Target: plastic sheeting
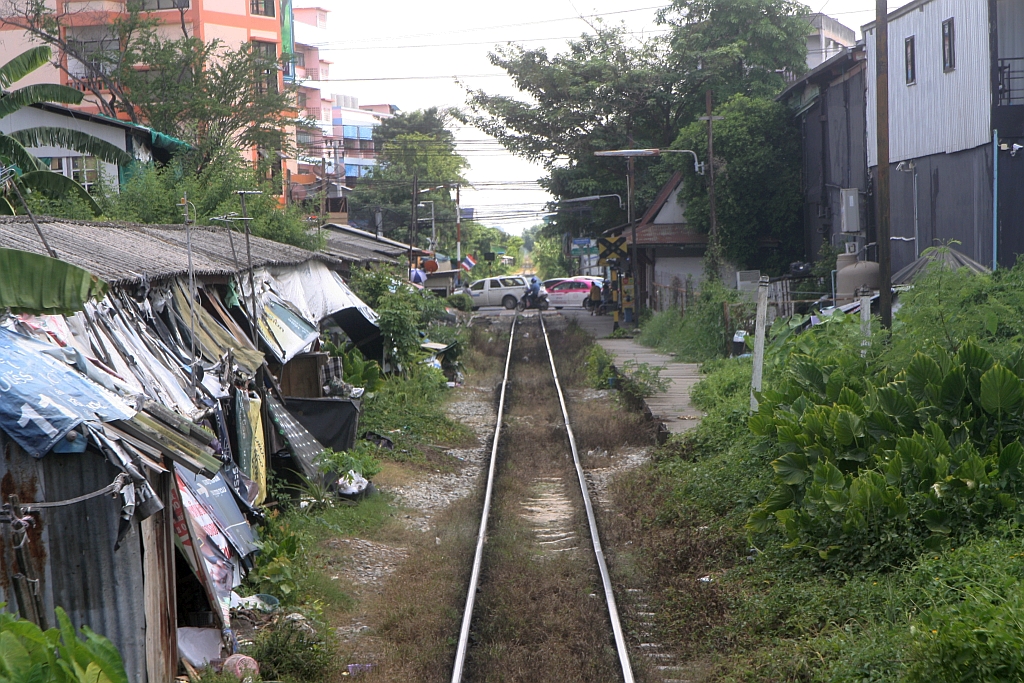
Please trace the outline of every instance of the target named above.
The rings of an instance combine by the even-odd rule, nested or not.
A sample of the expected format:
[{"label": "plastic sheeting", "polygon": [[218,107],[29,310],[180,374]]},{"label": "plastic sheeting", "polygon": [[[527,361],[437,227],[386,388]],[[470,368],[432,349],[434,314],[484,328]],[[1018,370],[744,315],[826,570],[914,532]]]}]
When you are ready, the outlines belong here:
[{"label": "plastic sheeting", "polygon": [[355,295],[337,274],[318,261],[309,261],[301,265],[288,268],[276,268],[269,271],[279,285],[279,291],[286,299],[293,303],[308,320],[316,323],[337,312],[349,308],[357,308],[371,323],[376,323],[378,319],[377,313]]},{"label": "plastic sheeting", "polygon": [[35,457],[42,457],[73,429],[84,422],[130,419],[136,412],[114,394],[104,390],[49,354],[54,347],[0,327],[0,429],[8,433],[26,452]]}]

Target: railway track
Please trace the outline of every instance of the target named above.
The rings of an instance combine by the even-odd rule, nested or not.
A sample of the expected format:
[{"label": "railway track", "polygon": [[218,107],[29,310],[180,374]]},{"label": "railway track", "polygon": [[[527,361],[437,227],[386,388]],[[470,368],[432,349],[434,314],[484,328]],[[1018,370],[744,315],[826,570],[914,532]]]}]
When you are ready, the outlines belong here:
[{"label": "railway track", "polygon": [[[482,511],[451,681],[457,683],[496,680],[617,680],[634,683],[634,676],[613,587],[601,543],[587,480],[583,469],[543,314],[513,319],[500,388],[496,428],[488,466]],[[546,669],[530,672],[524,666],[535,650],[537,666]]]}]

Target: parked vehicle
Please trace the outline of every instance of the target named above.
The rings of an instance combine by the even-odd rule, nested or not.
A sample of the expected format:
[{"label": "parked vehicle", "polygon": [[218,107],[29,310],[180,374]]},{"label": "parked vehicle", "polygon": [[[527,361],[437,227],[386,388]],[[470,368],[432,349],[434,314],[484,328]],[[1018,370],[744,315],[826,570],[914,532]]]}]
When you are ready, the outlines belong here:
[{"label": "parked vehicle", "polygon": [[585,307],[585,303],[590,293],[591,281],[583,278],[573,278],[558,282],[548,288],[550,304],[557,309],[565,307]]},{"label": "parked vehicle", "polygon": [[550,305],[548,292],[542,285],[539,292],[535,299],[531,294],[528,286],[524,291],[523,295],[518,302],[516,306],[518,311],[522,311],[530,309],[548,310]]},{"label": "parked vehicle", "polygon": [[508,310],[514,309],[522,296],[527,283],[522,276],[501,276],[473,281],[462,290],[473,299],[473,310],[486,306],[503,306]]}]

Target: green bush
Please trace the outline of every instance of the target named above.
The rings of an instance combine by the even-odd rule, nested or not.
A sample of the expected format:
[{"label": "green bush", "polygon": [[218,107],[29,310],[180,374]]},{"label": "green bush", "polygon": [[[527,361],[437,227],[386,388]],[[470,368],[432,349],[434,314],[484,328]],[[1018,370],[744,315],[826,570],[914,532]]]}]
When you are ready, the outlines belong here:
[{"label": "green bush", "polygon": [[470,312],[473,306],[472,299],[469,295],[462,293],[456,293],[447,297],[447,302],[451,307],[464,312]]},{"label": "green bush", "polygon": [[710,361],[703,364],[701,371],[704,375],[703,379],[695,385],[691,391],[691,402],[697,407],[708,412],[740,395],[745,397],[749,396],[752,373],[752,358],[730,358]]},{"label": "green bush", "polygon": [[738,299],[738,294],[717,282],[707,281],[702,284],[702,289],[693,306],[683,316],[676,310],[664,311],[653,316],[641,329],[637,342],[667,353],[675,353],[678,361],[701,362],[723,356],[725,349],[725,341],[735,330],[726,330],[723,303],[735,303]]},{"label": "green bush", "polygon": [[608,389],[615,375],[613,365],[615,358],[598,344],[592,344],[584,362],[588,386],[598,389]]},{"label": "green bush", "polygon": [[278,618],[275,623],[258,631],[251,645],[245,648],[245,653],[257,660],[261,668],[261,676],[266,680],[277,680],[314,683],[327,680],[334,668],[336,655],[330,643],[319,633],[327,631],[325,626],[315,625],[309,620],[292,620],[290,616]]},{"label": "green bush", "polygon": [[913,683],[985,683],[993,681],[1018,681],[1024,679],[1024,597],[1020,590],[1020,583],[1024,577],[1024,549],[1019,538],[997,538],[979,541],[948,553],[927,558],[920,563],[911,577],[912,598],[924,608],[913,624],[907,680]]},{"label": "green bush", "polygon": [[627,402],[636,406],[641,404],[643,400],[657,393],[664,393],[670,384],[669,380],[660,376],[662,368],[633,360],[626,360],[619,369],[616,381],[616,387]]},{"label": "green bush", "polygon": [[815,356],[793,354],[784,373],[763,393],[758,413],[750,418],[749,426],[755,434],[769,439],[777,487],[750,518],[751,531],[766,532],[774,518],[785,530],[790,546],[810,549],[846,568],[852,565],[881,566],[897,564],[926,548],[936,549],[1014,513],[1024,492],[1022,469],[1024,420],[1017,416],[1024,402],[1024,361],[1018,360],[1008,367],[996,362],[989,352],[970,341],[953,357],[941,349],[916,354],[906,368],[887,382],[857,350],[848,348]]}]

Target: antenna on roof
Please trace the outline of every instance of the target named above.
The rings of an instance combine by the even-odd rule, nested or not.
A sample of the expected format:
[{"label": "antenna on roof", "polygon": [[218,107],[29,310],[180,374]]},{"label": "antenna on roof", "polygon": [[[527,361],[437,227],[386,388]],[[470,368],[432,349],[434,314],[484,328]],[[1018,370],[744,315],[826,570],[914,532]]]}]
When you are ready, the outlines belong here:
[{"label": "antenna on roof", "polygon": [[40,239],[50,257],[57,258],[57,255],[47,242],[35,217],[26,202],[15,180],[17,173],[14,168],[0,165],[0,186],[9,185],[14,191],[21,203],[35,228]]},{"label": "antenna on roof", "polygon": [[[187,191],[185,191],[183,198],[177,206],[182,207],[185,228],[189,283],[189,294],[191,353],[190,377],[192,394],[191,398],[195,399],[197,391],[197,367],[198,362],[196,356],[196,316],[195,309],[197,298],[196,281],[193,262],[191,235],[191,225],[196,217],[196,208],[187,198]],[[189,212],[190,206],[192,211],[191,218]]]}]

